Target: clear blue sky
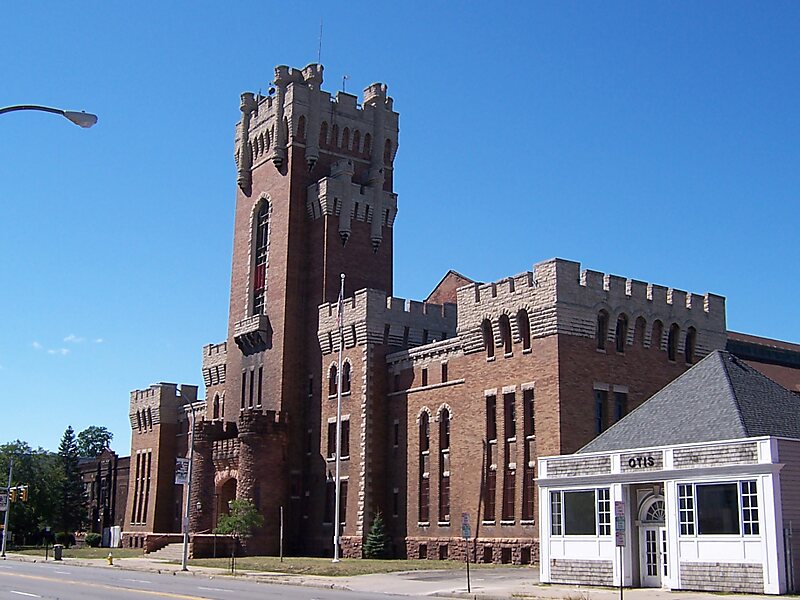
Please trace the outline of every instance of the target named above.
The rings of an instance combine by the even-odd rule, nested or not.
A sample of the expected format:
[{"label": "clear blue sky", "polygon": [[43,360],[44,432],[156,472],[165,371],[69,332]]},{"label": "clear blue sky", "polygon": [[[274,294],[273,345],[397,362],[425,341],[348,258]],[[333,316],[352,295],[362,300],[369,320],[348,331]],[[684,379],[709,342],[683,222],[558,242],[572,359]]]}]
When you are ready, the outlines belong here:
[{"label": "clear blue sky", "polygon": [[68,423],[78,430],[93,424],[110,427],[119,453],[129,452],[128,392],[161,380],[201,384],[200,347],[225,339],[235,181],[233,136],[241,91],[266,91],[275,64],[301,66],[316,61],[320,18],[324,20],[323,56],[327,90],[337,91],[346,73],[348,91],[359,91],[373,81],[386,81],[402,121],[395,179],[400,208],[395,231],[396,295],[422,299],[450,267],[485,282],[524,271],[537,261],[556,256],[582,261],[583,266],[700,293],[711,291],[727,296],[729,328],[799,342],[800,100],[800,4],[793,2],[660,3],[656,2],[479,2],[163,2],[107,3],[14,3],[0,20],[0,105],[36,103],[93,111],[101,118],[96,128],[84,131],[53,115],[22,112],[0,116],[0,389],[0,442],[18,438],[53,450]]}]

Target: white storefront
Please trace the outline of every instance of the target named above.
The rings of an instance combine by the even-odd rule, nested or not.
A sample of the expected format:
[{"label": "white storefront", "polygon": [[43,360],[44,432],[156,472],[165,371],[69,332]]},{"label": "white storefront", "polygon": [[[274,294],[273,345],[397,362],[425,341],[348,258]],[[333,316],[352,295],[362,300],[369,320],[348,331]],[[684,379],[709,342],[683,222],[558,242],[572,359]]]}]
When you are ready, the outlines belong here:
[{"label": "white storefront", "polygon": [[795,588],[790,519],[800,502],[800,440],[769,436],[579,454],[538,459],[541,582],[618,586],[621,578],[625,586],[780,594]]}]

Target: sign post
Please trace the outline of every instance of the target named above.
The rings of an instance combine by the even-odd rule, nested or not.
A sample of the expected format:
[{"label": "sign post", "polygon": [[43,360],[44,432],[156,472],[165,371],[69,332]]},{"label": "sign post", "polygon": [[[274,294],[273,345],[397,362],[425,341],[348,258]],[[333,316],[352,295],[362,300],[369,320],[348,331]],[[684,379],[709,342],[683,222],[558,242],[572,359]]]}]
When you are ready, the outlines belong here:
[{"label": "sign post", "polygon": [[469,554],[470,550],[469,545],[469,540],[471,536],[471,531],[469,513],[464,512],[462,513],[461,530],[462,536],[465,541],[465,554],[466,566],[467,588],[467,592],[471,593],[469,562]]},{"label": "sign post", "polygon": [[625,544],[625,517],[624,502],[620,501],[615,501],[615,544],[619,549],[619,582],[620,600],[623,600],[624,568],[624,560],[623,551]]}]

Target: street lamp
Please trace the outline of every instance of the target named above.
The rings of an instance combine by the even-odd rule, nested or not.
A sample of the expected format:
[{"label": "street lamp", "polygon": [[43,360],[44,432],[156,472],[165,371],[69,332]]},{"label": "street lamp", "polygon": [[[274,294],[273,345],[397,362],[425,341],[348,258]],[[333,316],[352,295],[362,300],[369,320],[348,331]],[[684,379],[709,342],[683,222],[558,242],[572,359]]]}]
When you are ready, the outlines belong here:
[{"label": "street lamp", "polygon": [[60,109],[36,105],[17,105],[0,108],[0,114],[17,111],[38,111],[56,114],[63,116],[75,124],[83,128],[89,128],[96,124],[98,119],[96,115],[82,111],[71,111]]}]

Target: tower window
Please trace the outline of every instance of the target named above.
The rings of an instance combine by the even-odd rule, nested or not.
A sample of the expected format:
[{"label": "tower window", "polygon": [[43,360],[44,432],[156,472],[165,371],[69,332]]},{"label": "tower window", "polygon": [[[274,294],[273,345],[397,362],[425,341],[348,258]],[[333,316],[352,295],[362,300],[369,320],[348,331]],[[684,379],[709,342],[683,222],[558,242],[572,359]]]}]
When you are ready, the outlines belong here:
[{"label": "tower window", "polygon": [[529,316],[525,309],[520,309],[517,314],[517,325],[519,333],[523,346],[523,352],[531,349],[531,340]]},{"label": "tower window", "polygon": [[492,325],[490,319],[485,319],[482,323],[481,328],[483,340],[487,358],[492,359],[494,356],[494,339]]},{"label": "tower window", "polygon": [[504,314],[499,317],[498,324],[501,338],[505,355],[510,355],[512,352],[512,344],[510,324],[508,316]]},{"label": "tower window", "polygon": [[336,365],[332,365],[330,369],[329,376],[329,396],[337,395],[338,383],[338,373]]},{"label": "tower window", "polygon": [[668,336],[668,359],[675,362],[677,354],[678,340],[680,329],[677,324],[673,323],[670,328]]},{"label": "tower window", "polygon": [[696,335],[696,329],[693,327],[689,327],[686,336],[684,354],[685,352],[685,362],[688,364],[693,364],[695,359]]},{"label": "tower window", "polygon": [[634,336],[634,342],[642,347],[644,345],[646,325],[646,320],[641,316],[636,319],[635,323]]},{"label": "tower window", "polygon": [[267,201],[261,203],[256,217],[255,264],[253,288],[254,289],[253,302],[253,314],[263,314],[265,306],[266,276],[267,266],[267,258],[269,227],[269,207]]},{"label": "tower window", "polygon": [[353,152],[358,153],[360,149],[360,132],[356,129],[353,134],[353,141],[352,148]]},{"label": "tower window", "polygon": [[659,319],[653,322],[653,327],[651,337],[651,348],[655,348],[657,350],[661,350],[661,344],[663,333],[663,324]]},{"label": "tower window", "polygon": [[371,151],[371,134],[367,133],[366,135],[365,133],[364,144],[364,148],[363,153],[366,155],[370,155]]},{"label": "tower window", "polygon": [[596,341],[596,346],[598,350],[605,350],[606,339],[608,331],[608,314],[605,310],[601,310],[598,314],[597,318]]},{"label": "tower window", "polygon": [[608,391],[604,390],[594,389],[595,409],[595,431],[597,435],[603,432],[605,428],[605,415]]},{"label": "tower window", "polygon": [[349,150],[350,142],[350,132],[349,128],[345,128],[343,131],[342,137],[342,141],[341,145],[343,149],[348,150]]},{"label": "tower window", "polygon": [[615,336],[616,352],[624,354],[628,330],[628,317],[623,313],[618,316],[615,332]]},{"label": "tower window", "polygon": [[351,367],[349,362],[345,362],[342,366],[342,394],[351,392]]},{"label": "tower window", "polygon": [[219,419],[220,417],[220,405],[219,396],[217,393],[214,397],[213,402],[213,419]]}]

